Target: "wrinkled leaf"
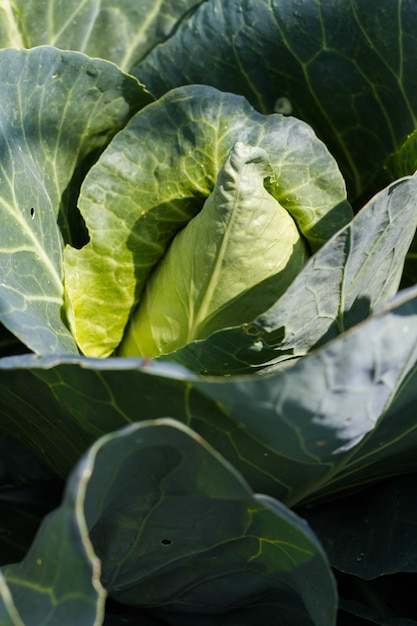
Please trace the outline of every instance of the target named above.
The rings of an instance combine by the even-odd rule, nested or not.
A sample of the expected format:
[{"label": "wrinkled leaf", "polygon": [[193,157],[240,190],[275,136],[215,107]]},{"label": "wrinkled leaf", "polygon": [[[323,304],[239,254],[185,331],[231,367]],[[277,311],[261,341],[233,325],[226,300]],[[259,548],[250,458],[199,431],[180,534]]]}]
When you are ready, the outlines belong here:
[{"label": "wrinkled leaf", "polygon": [[76,191],[81,170],[125,123],[131,114],[151,98],[135,80],[122,73],[112,64],[72,52],[61,52],[51,47],[42,47],[30,51],[0,50],[0,78],[2,105],[0,116],[0,216],[2,223],[0,234],[0,318],[3,324],[31,349],[39,353],[77,353],[76,346],[64,322],[63,301],[62,235],[67,241],[71,239],[69,220],[75,218],[75,200],[70,192]]},{"label": "wrinkled leaf", "polygon": [[0,47],[33,47],[45,44],[49,44],[61,49],[81,51],[90,56],[111,60],[123,70],[127,71],[158,43],[170,35],[178,22],[184,17],[191,8],[198,5],[202,0],[177,0],[173,3],[169,0],[142,0],[138,2],[131,0],[69,0],[58,2],[51,0],[3,0],[0,4]]},{"label": "wrinkled leaf", "polygon": [[337,166],[325,147],[304,123],[278,115],[264,116],[256,112],[239,96],[221,93],[209,87],[195,86],[175,90],[138,113],[112,142],[85,179],[79,201],[79,208],[86,222],[90,237],[89,243],[80,250],[67,247],[65,254],[66,288],[71,306],[71,328],[83,352],[89,356],[106,356],[113,352],[121,340],[129,315],[136,304],[151,269],[161,258],[170,240],[198,212],[213,189],[219,170],[231,148],[238,140],[267,151],[275,176],[275,183],[268,186],[268,190],[291,215],[312,249],[316,249],[351,218],[351,210],[345,199],[345,187]]},{"label": "wrinkled leaf", "polygon": [[[171,88],[190,83],[208,83],[220,89],[242,94],[261,112],[288,111],[311,124],[335,156],[347,179],[351,196],[355,199],[367,190],[368,195],[376,190],[371,180],[380,173],[389,154],[395,151],[416,127],[417,89],[413,76],[416,59],[415,34],[417,23],[417,13],[413,2],[347,0],[342,2],[261,0],[212,0],[201,5],[191,18],[182,25],[165,45],[158,47],[132,71],[143,80],[155,95],[159,96]],[[210,72],[206,70],[208,57],[210,61]]]},{"label": "wrinkled leaf", "polygon": [[201,341],[190,344],[167,357],[197,372],[215,374],[250,372],[289,358],[301,356],[363,320],[396,294],[401,281],[404,263],[417,223],[417,175],[392,184],[376,195],[355,217],[352,222],[329,241],[312,257],[282,297],[271,308],[252,323],[241,328],[221,331]]},{"label": "wrinkled leaf", "polygon": [[201,210],[175,238],[161,262],[146,283],[144,294],[127,330],[118,353],[125,356],[157,356],[209,335],[216,330],[250,321],[276,301],[302,268],[307,258],[306,247],[292,218],[264,187],[264,179],[273,173],[267,154],[264,150],[239,142],[233,147],[219,173],[214,189]]}]

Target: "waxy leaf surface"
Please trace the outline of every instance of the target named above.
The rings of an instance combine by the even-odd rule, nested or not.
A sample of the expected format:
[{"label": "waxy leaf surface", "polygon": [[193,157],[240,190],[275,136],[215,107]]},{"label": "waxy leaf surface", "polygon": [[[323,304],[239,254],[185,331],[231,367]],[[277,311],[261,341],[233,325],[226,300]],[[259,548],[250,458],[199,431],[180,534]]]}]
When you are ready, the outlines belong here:
[{"label": "waxy leaf surface", "polygon": [[160,263],[148,280],[138,308],[131,320],[117,354],[127,356],[157,356],[209,335],[216,330],[250,321],[276,301],[302,268],[307,258],[306,246],[291,216],[264,187],[264,179],[274,174],[266,151],[238,142],[233,146],[220,171],[214,189],[201,210],[174,239]]},{"label": "waxy leaf surface", "polygon": [[76,209],[74,196],[84,167],[125,123],[131,114],[151,99],[135,79],[124,74],[110,63],[91,59],[76,52],[62,52],[50,47],[41,47],[29,51],[8,49],[0,51],[0,80],[2,104],[0,114],[0,217],[2,225],[0,232],[0,321],[32,350],[40,354],[57,353],[78,353],[74,341],[65,324],[62,252],[62,237],[66,241],[73,239],[70,224]]},{"label": "waxy leaf surface", "polygon": [[178,362],[194,371],[206,374],[247,373],[258,369],[263,370],[289,358],[302,356],[326,341],[362,321],[396,294],[402,278],[402,271],[417,224],[417,175],[394,183],[376,195],[355,217],[352,222],[330,240],[312,257],[280,299],[267,311],[252,322],[239,328],[220,331],[204,340],[191,343],[165,358]]},{"label": "waxy leaf surface", "polygon": [[416,396],[417,297],[413,290],[351,330],[282,371],[263,376],[234,377],[217,379],[198,377],[176,365],[130,359],[93,360],[77,357],[36,359],[30,356],[0,359],[0,415],[4,430],[11,433],[43,457],[60,475],[66,475],[82,453],[98,436],[133,421],[170,416],[185,423],[202,436],[241,472],[254,490],[272,495],[291,505],[326,492],[334,492],[388,476],[399,470],[416,468],[416,432],[413,408]]},{"label": "waxy leaf surface", "polygon": [[177,23],[195,6],[202,0],[142,0],[138,2],[134,0],[66,0],[60,3],[53,0],[1,0],[0,5],[0,47],[30,48],[41,45],[51,45],[61,49],[80,51],[92,57],[97,57],[113,61],[124,71],[128,71],[158,43],[169,37]]},{"label": "waxy leaf surface", "polygon": [[[220,89],[242,94],[261,112],[284,111],[309,122],[335,156],[346,177],[351,198],[358,197],[366,191],[369,195],[376,190],[373,179],[380,173],[389,154],[395,151],[416,127],[417,87],[413,78],[416,59],[415,33],[417,26],[417,12],[414,2],[348,0],[340,2],[285,0],[210,0],[199,7],[189,20],[185,21],[166,44],[158,47],[133,70],[157,97],[174,87],[191,83],[208,83]],[[210,61],[210,72],[206,71],[208,57]]]},{"label": "waxy leaf surface", "polygon": [[145,282],[152,268],[160,259],[173,236],[197,214],[212,191],[224,160],[235,143],[239,141],[266,150],[273,170],[275,182],[268,185],[268,190],[291,215],[311,248],[315,250],[352,217],[351,209],[346,201],[344,182],[333,158],[307,125],[297,120],[277,115],[264,116],[256,112],[243,98],[203,86],[191,86],[175,90],[138,113],[115,138],[86,177],[80,195],[79,208],[85,220],[91,240],[81,250],[68,247],[65,252],[66,289],[72,310],[70,314],[71,327],[78,344],[87,356],[109,356],[119,344],[129,316],[139,299]]},{"label": "waxy leaf surface", "polygon": [[[71,573],[80,595],[90,596],[91,582],[86,570],[80,573],[78,560],[86,554],[89,543],[85,537],[74,532],[74,526],[87,530],[95,552],[101,561],[101,582],[111,597],[123,603],[157,610],[155,615],[167,613],[194,613],[197,625],[199,615],[226,615],[237,607],[250,609],[268,607],[271,618],[284,619],[287,625],[329,626],[335,619],[335,585],[323,551],[305,522],[272,498],[254,494],[239,474],[199,437],[184,425],[169,419],[138,423],[99,439],[86,454],[69,480],[62,506],[46,518],[29,554],[22,563],[5,568],[5,575],[17,606],[26,612],[25,625],[36,624],[29,612],[44,584],[42,565],[49,574],[53,569],[43,562],[54,546],[54,540],[46,542],[53,529],[60,542],[59,564],[65,564],[65,579],[57,577],[53,583],[56,602],[53,614],[42,620],[42,603],[37,604],[38,624],[55,623],[62,614],[62,624],[70,624],[68,613],[73,610],[73,623],[93,624],[87,617],[82,621],[81,604],[73,600],[70,606],[65,606],[65,595],[69,596]],[[24,606],[18,594],[19,581],[29,570],[35,589],[27,593]],[[72,558],[67,557],[71,546],[73,550]],[[36,553],[37,563],[30,563]]]}]

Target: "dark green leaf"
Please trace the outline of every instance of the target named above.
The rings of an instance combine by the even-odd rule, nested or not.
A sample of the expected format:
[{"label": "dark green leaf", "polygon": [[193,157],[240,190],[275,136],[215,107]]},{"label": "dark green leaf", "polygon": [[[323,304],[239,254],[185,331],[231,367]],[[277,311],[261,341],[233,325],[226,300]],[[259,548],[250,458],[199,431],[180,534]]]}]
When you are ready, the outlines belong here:
[{"label": "dark green leaf", "polygon": [[36,456],[26,447],[13,437],[0,434],[0,486],[8,485],[14,486],[23,484],[32,481],[45,481],[52,480],[57,477],[51,471],[49,467]]},{"label": "dark green leaf", "polygon": [[106,603],[106,611],[103,626],[168,626],[166,621],[164,621],[154,615],[153,612],[148,610],[115,602],[109,597]]},{"label": "dark green leaf", "polygon": [[[352,454],[348,465],[329,488],[329,491],[335,491],[360,484],[377,480],[382,477],[393,476],[406,473],[417,472],[417,459],[416,455],[417,441],[417,429],[415,415],[417,380],[417,356],[414,351],[415,345],[412,340],[409,357],[404,364],[404,375],[393,385],[391,397],[379,419],[378,427],[365,438],[362,443]],[[406,314],[403,321],[403,331],[404,337],[414,332]],[[393,346],[392,351],[392,359],[396,361],[397,353]],[[384,377],[384,383],[389,385],[394,382]],[[394,330],[393,343],[398,338]]]},{"label": "dark green leaf", "polygon": [[306,518],[321,540],[332,565],[341,571],[358,576],[363,579],[371,579],[379,576],[401,572],[417,573],[417,504],[415,496],[417,487],[417,476],[402,476],[378,483],[364,490],[327,503],[300,509],[299,514]]},{"label": "dark green leaf", "polygon": [[[22,621],[6,622],[18,626],[51,626],[57,624],[61,626],[72,626],[80,624],[84,626],[98,626],[103,623],[105,592],[100,583],[100,564],[93,551],[88,535],[83,512],[86,486],[89,478],[88,467],[81,463],[68,483],[63,501],[60,507],[45,518],[31,547],[21,562],[3,568],[3,573],[8,589],[0,589],[2,599],[9,612],[13,610],[13,604]],[[0,621],[2,616],[0,607]]]},{"label": "dark green leaf", "polygon": [[38,459],[34,454],[15,439],[1,434],[0,439],[0,566],[20,560],[28,549],[44,516],[59,503],[62,490],[62,486],[48,466]]},{"label": "dark green leaf", "polygon": [[[371,181],[382,169],[388,156],[397,149],[416,125],[417,89],[413,78],[416,59],[415,33],[417,26],[417,13],[414,3],[396,0],[325,2],[318,0],[303,2],[296,0],[212,0],[201,5],[191,18],[183,24],[166,44],[155,49],[134,71],[157,96],[174,87],[191,83],[208,83],[218,88],[242,94],[261,112],[288,111],[311,124],[335,156],[346,176],[352,198],[376,191]],[[210,71],[206,70],[210,58]]]},{"label": "dark green leaf", "polygon": [[62,489],[62,484],[56,481],[15,486],[9,485],[0,488],[0,566],[6,565],[12,562],[20,561],[26,554],[45,515],[58,505],[60,501]]},{"label": "dark green leaf", "polygon": [[200,378],[175,365],[128,359],[93,360],[77,357],[36,359],[30,355],[0,360],[0,417],[3,430],[12,433],[48,461],[63,476],[95,438],[130,422],[169,415],[186,423],[203,437],[241,472],[252,488],[294,504],[305,498],[363,483],[375,477],[385,477],[405,467],[410,471],[416,464],[415,418],[417,339],[417,296],[413,292],[404,294],[384,310],[285,370],[262,377]]},{"label": "dark green leaf", "polygon": [[406,138],[403,144],[399,147],[395,153],[391,154],[386,163],[386,168],[389,173],[391,178],[396,179],[405,176],[414,174],[417,169],[417,129]]},{"label": "dark green leaf", "polygon": [[[41,546],[49,554],[50,546],[41,544],[51,520],[62,525],[58,530],[62,546],[73,546],[74,553],[80,550],[80,537],[73,537],[69,521],[76,519],[81,530],[84,517],[94,549],[102,564],[101,581],[111,597],[127,604],[158,609],[157,615],[191,613],[200,616],[220,615],[236,608],[268,607],[271,616],[285,624],[297,626],[301,625],[332,626],[335,616],[335,586],[325,556],[314,535],[303,521],[281,504],[266,496],[254,494],[239,474],[198,436],[185,426],[169,418],[135,424],[99,439],[88,452],[70,480],[61,510],[48,517],[31,551],[41,557]],[[72,581],[76,576],[74,565],[66,561],[67,579],[55,582],[54,589],[62,595],[72,573]],[[7,580],[16,579],[30,559],[30,553],[21,565],[6,569]],[[88,578],[78,581],[79,594],[88,589]],[[32,570],[32,581],[41,586],[43,580]],[[27,595],[24,608],[27,612],[34,599]],[[55,617],[64,608],[58,599]]]},{"label": "dark green leaf", "polygon": [[111,60],[123,70],[127,71],[158,43],[169,37],[176,25],[191,9],[203,0],[157,0],[142,0],[138,3],[134,0],[82,0],[66,0],[65,3],[52,0],[3,0],[0,6],[0,47],[31,47],[48,44],[61,49],[81,51],[91,56]]},{"label": "dark green leaf", "polygon": [[51,47],[41,47],[30,51],[8,49],[0,51],[0,79],[2,104],[0,115],[0,216],[2,223],[0,234],[0,318],[3,324],[33,350],[39,353],[77,353],[77,349],[64,321],[63,298],[62,236],[68,241],[71,237],[69,222],[75,217],[76,190],[81,170],[124,124],[131,114],[151,99],[136,80],[122,73],[112,64],[73,52],[61,52]]},{"label": "dark green leaf", "polygon": [[0,358],[13,355],[30,352],[27,347],[23,344],[9,331],[0,323]]},{"label": "dark green leaf", "polygon": [[405,262],[401,283],[401,288],[407,288],[416,284],[417,284],[417,235],[415,234],[411,245],[406,257]]},{"label": "dark green leaf", "polygon": [[339,605],[342,611],[339,615],[340,626],[416,626],[417,605],[415,595],[415,587],[417,580],[416,575],[398,575],[384,576],[372,581],[362,581],[358,577],[345,575],[338,575],[338,585],[341,596]]},{"label": "dark green leaf", "polygon": [[[394,154],[390,155],[386,165],[386,168],[391,178],[397,178],[412,174],[417,170],[417,130],[409,135],[404,143]],[[413,285],[417,283],[417,236],[415,235],[410,249],[407,255],[402,280],[402,286],[405,288]]]}]

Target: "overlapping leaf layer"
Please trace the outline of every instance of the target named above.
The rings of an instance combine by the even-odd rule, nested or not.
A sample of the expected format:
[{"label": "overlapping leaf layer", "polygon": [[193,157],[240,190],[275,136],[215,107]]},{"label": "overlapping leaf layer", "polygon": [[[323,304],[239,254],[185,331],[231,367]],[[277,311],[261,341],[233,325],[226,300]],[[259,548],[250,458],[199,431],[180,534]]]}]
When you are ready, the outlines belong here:
[{"label": "overlapping leaf layer", "polygon": [[[0,0],[0,625],[5,626],[252,626],[257,623],[292,626],[411,626],[417,624],[416,600],[417,348],[416,228],[417,224],[415,35],[417,12],[413,2],[257,0],[120,1]],[[288,227],[304,251],[280,290],[261,291],[286,255],[274,236]],[[143,302],[147,311],[138,335],[144,357],[163,352],[157,359],[105,357],[114,353]],[[177,343],[165,341],[175,325],[188,328]],[[147,326],[158,348],[154,354],[144,339]]]}]

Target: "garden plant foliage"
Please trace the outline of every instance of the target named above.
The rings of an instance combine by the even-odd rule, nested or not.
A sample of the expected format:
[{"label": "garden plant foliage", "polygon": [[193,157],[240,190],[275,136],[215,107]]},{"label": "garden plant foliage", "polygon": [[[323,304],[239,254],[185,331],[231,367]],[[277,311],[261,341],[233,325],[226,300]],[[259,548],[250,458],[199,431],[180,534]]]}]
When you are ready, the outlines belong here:
[{"label": "garden plant foliage", "polygon": [[68,0],[3,0],[0,7],[0,626],[252,626],[257,623],[290,626],[409,626],[417,623],[414,586],[417,580],[417,286],[416,244],[417,210],[417,84],[415,80],[417,9],[413,2],[342,0],[143,0]]}]

